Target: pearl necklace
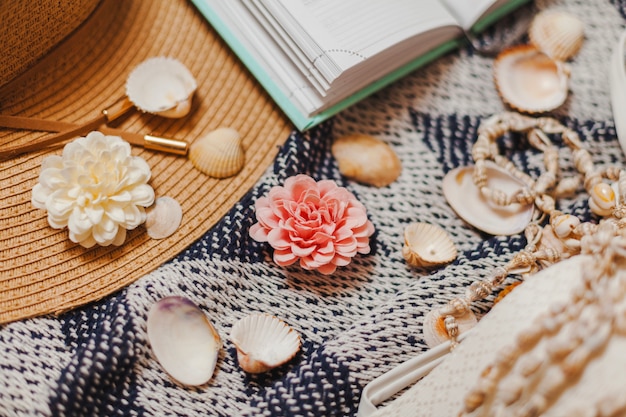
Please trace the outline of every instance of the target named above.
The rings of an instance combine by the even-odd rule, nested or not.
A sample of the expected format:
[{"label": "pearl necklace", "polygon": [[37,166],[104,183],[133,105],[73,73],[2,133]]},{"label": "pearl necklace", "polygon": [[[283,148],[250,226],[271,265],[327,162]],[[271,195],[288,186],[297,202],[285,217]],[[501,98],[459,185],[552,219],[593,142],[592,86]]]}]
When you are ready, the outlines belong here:
[{"label": "pearl necklace", "polygon": [[[561,124],[556,119],[547,117],[534,118],[511,112],[506,112],[484,120],[479,128],[477,140],[472,149],[472,156],[475,164],[472,179],[483,197],[492,204],[499,206],[515,204],[534,204],[540,211],[540,218],[528,224],[524,232],[528,244],[504,266],[495,268],[487,278],[473,282],[467,289],[464,296],[455,298],[437,310],[438,315],[443,318],[445,330],[454,349],[459,333],[457,319],[471,312],[470,307],[472,302],[485,298],[511,273],[534,273],[541,267],[545,267],[579,253],[581,249],[581,240],[595,232],[599,226],[590,222],[582,222],[576,216],[556,210],[556,198],[575,192],[581,181],[590,196],[589,203],[591,211],[600,216],[613,216],[619,229],[626,224],[626,205],[623,200],[626,195],[626,173],[616,167],[609,167],[603,170],[597,170],[577,133]],[[536,180],[516,167],[510,160],[499,154],[496,140],[507,132],[525,132],[530,145],[544,153],[545,171]],[[526,185],[515,194],[510,196],[501,190],[488,188],[487,181],[486,160],[492,161]],[[564,142],[572,151],[574,163],[579,176],[559,178],[559,166],[558,149],[549,139],[548,134],[559,134]],[[616,181],[620,198],[616,198],[615,190],[602,180]],[[549,223],[542,227],[540,223],[547,217]]]}]

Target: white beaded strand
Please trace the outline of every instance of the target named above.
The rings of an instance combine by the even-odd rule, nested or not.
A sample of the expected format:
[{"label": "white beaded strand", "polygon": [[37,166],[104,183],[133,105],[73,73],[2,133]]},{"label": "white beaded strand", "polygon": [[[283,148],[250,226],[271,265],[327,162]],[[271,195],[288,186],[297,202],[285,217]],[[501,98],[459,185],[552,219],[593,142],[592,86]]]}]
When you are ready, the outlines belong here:
[{"label": "white beaded strand", "polygon": [[[592,255],[594,261],[583,266],[581,283],[573,290],[570,300],[551,306],[548,311],[535,319],[531,325],[518,333],[514,345],[503,348],[496,356],[492,364],[483,371],[475,386],[466,396],[464,409],[461,415],[468,415],[489,401],[490,410],[482,415],[487,415],[536,416],[542,414],[582,373],[589,362],[601,354],[614,334],[626,335],[626,309],[623,301],[626,296],[626,274],[615,275],[614,267],[617,259],[626,260],[626,229],[621,229],[617,219],[607,219],[600,222],[596,234],[583,236],[581,252]],[[626,410],[626,403],[621,392],[611,394],[589,407],[586,415],[599,416],[618,416]]]},{"label": "white beaded strand", "polygon": [[[589,222],[583,223],[575,216],[557,211],[555,198],[575,192],[581,181],[589,194],[589,205],[593,212],[600,216],[613,216],[626,225],[626,175],[620,168],[610,167],[602,171],[596,170],[589,154],[576,132],[564,126],[555,119],[547,117],[534,118],[511,112],[506,112],[486,119],[478,129],[478,137],[471,151],[474,164],[472,179],[482,196],[489,202],[498,206],[507,206],[513,204],[534,204],[549,221],[545,227],[539,226],[540,219],[530,223],[525,230],[527,245],[503,267],[498,267],[486,279],[473,282],[462,297],[453,299],[445,306],[440,307],[438,311],[443,319],[452,350],[456,345],[459,332],[456,318],[463,316],[471,311],[471,303],[485,298],[512,273],[530,274],[580,252],[580,243],[583,237],[595,232],[598,226]],[[510,160],[498,153],[497,139],[508,132],[525,132],[530,145],[544,153],[544,171],[536,180],[516,167]],[[492,161],[526,185],[511,197],[501,190],[488,188],[487,159]],[[559,134],[566,145],[571,148],[574,162],[579,177],[559,177],[559,166],[558,149],[548,138],[547,134]],[[615,198],[615,193],[610,185],[603,182],[604,178],[617,182],[619,199]]]}]

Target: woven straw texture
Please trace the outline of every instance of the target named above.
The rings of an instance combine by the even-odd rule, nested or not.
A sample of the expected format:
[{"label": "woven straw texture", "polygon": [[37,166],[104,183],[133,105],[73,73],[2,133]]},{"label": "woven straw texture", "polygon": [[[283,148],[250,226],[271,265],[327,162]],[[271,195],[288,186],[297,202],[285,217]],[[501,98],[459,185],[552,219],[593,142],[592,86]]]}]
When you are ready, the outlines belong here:
[{"label": "woven straw texture", "polygon": [[[355,416],[362,388],[376,377],[427,349],[421,333],[422,318],[434,307],[464,293],[466,286],[508,261],[525,243],[524,236],[494,237],[481,234],[460,220],[443,198],[441,178],[452,168],[471,163],[469,152],[481,120],[504,109],[492,81],[492,59],[467,46],[410,75],[304,135],[294,132],[280,149],[272,165],[250,191],[204,235],[170,261],[108,297],[57,316],[46,316],[4,324],[0,329],[0,414],[11,416],[31,415],[78,416]],[[248,230],[255,221],[254,202],[289,177],[302,172],[318,179],[333,179],[353,192],[366,207],[376,231],[371,240],[372,250],[329,277],[295,267],[281,268],[272,263],[272,249],[249,238]],[[624,162],[617,140],[610,107],[607,63],[626,21],[626,2],[602,0],[536,0],[537,9],[557,7],[573,12],[585,22],[587,40],[572,64],[571,94],[565,106],[553,114],[562,122],[577,131],[588,146],[597,167]],[[146,336],[146,316],[151,306],[162,297],[181,294],[198,303],[224,340],[213,379],[199,388],[184,388],[171,380],[156,361]],[[278,315],[302,335],[303,350],[289,363],[266,374],[248,375],[238,367],[236,349],[227,336],[237,320],[255,311]],[[356,132],[375,135],[390,144],[403,161],[403,172],[397,181],[384,189],[361,185],[342,177],[330,151],[333,138]],[[460,252],[456,260],[445,267],[427,270],[408,267],[401,254],[404,226],[416,221],[438,224],[450,233]],[[519,167],[537,176],[543,169],[542,155],[529,150],[524,138],[509,135],[500,142],[503,150]],[[584,191],[576,197],[562,202],[561,210],[590,219]],[[520,19],[517,13],[477,39],[486,45],[499,38]],[[479,318],[490,310],[495,294],[472,307]],[[564,150],[562,168],[573,172],[570,155]],[[517,280],[510,276],[504,284]]]},{"label": "woven straw texture", "polygon": [[[132,132],[186,140],[191,143],[216,127],[231,126],[241,133],[246,156],[245,168],[234,177],[222,180],[212,179],[201,173],[185,158],[134,148],[133,153],[146,159],[152,170],[151,184],[157,196],[171,196],[183,207],[183,223],[175,234],[163,240],[150,239],[142,226],[131,231],[123,245],[85,249],[69,241],[67,230],[52,229],[48,226],[45,210],[34,209],[30,201],[32,187],[36,184],[43,158],[52,153],[60,154],[60,148],[30,154],[0,163],[0,323],[51,312],[57,313],[100,298],[121,288],[170,259],[208,230],[247,192],[271,163],[280,145],[287,139],[292,127],[192,5],[183,1],[102,1],[86,21],[72,34],[25,72],[0,89],[0,110],[3,114],[35,117],[77,123],[91,119],[124,95],[124,85],[129,73],[137,64],[152,56],[172,56],[184,63],[196,77],[198,84],[191,113],[183,119],[168,119],[135,112],[114,126]],[[44,134],[3,129],[0,133],[0,142],[4,144],[24,143]]]},{"label": "woven straw texture", "polygon": [[0,21],[4,22],[0,28],[0,37],[3,41],[0,47],[2,62],[0,66],[0,88],[40,59],[85,21],[101,0],[74,0],[59,2],[37,2],[4,1],[0,10]]}]

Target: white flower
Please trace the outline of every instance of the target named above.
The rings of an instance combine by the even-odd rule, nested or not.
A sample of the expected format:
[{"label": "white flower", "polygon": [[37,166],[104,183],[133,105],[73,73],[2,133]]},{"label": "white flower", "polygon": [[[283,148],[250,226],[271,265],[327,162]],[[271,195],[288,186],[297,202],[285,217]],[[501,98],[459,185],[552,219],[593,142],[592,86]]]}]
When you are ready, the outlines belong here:
[{"label": "white flower", "polygon": [[50,156],[43,160],[39,181],[34,187],[32,193],[32,204],[37,208],[47,210],[50,227],[60,229],[68,226],[70,240],[87,248],[98,244],[103,246],[120,245],[124,242],[127,230],[131,230],[145,222],[146,216],[144,208],[150,206],[154,201],[154,191],[148,183],[151,175],[150,167],[142,158],[131,155],[130,145],[119,137],[113,136],[106,136],[100,132],[95,131],[66,145],[61,156],[56,155]]}]

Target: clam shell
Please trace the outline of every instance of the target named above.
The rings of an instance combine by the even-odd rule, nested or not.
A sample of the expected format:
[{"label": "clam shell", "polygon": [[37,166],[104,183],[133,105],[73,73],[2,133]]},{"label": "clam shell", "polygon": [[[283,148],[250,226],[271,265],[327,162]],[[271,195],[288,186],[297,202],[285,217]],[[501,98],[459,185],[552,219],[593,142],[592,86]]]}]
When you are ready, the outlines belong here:
[{"label": "clam shell", "polygon": [[430,223],[413,223],[406,227],[404,231],[404,239],[405,241],[402,253],[406,261],[411,265],[428,267],[440,265],[450,262],[456,258],[457,254],[457,250],[454,243],[447,232],[439,226],[431,224]]},{"label": "clam shell", "polygon": [[129,99],[136,107],[145,112],[151,113],[170,118],[181,118],[189,113],[193,94],[197,87],[197,82],[186,66],[176,59],[167,57],[153,57],[139,64],[130,74],[126,83],[126,93]]},{"label": "clam shell", "polygon": [[245,317],[237,322],[232,328],[230,337],[237,350],[238,361],[241,368],[248,373],[259,373],[267,371],[283,364],[292,359],[300,349],[301,343],[300,337],[297,332],[281,320],[274,316],[262,313],[256,313]]},{"label": "clam shell", "polygon": [[146,220],[145,225],[148,235],[154,239],[161,239],[166,238],[173,234],[180,226],[182,219],[182,209],[179,203],[175,199],[166,196],[159,197],[155,200],[154,204],[146,209]]},{"label": "clam shell", "polygon": [[147,320],[147,335],[154,354],[163,368],[172,378],[185,385],[195,386],[204,384],[210,380],[213,374],[221,345],[221,338],[202,310],[187,298],[178,296],[170,296],[162,299],[153,305],[149,312]]},{"label": "clam shell", "polygon": [[241,136],[235,129],[229,128],[218,128],[191,144],[189,151],[189,158],[197,169],[210,176],[216,178],[226,178],[237,174],[243,167],[245,163],[245,155],[241,141]]},{"label": "clam shell", "polygon": [[547,55],[556,60],[565,61],[571,58],[578,53],[584,41],[584,25],[582,21],[575,16],[563,11],[555,10],[544,10],[535,16],[529,28],[528,34],[530,42]]},{"label": "clam shell", "polygon": [[568,95],[569,75],[569,67],[564,63],[553,59],[530,45],[518,45],[502,51],[496,58],[494,62],[494,79],[497,90],[503,101],[512,108],[521,112],[533,114],[546,112],[556,109],[566,101]]},{"label": "clam shell", "polygon": [[354,134],[338,138],[332,145],[332,153],[337,161],[341,174],[356,181],[378,187],[383,187],[388,185],[397,179],[401,172],[402,167],[399,158],[393,150],[388,144],[377,138],[368,135],[360,134]]},{"label": "clam shell", "polygon": [[[493,206],[482,196],[472,179],[473,167],[460,167],[450,171],[443,179],[443,193],[448,203],[459,216],[468,223],[481,231],[494,235],[512,235],[522,232],[533,218],[534,205],[513,204],[505,207]],[[524,187],[524,183],[490,161],[486,161],[486,170],[488,178],[488,187],[501,190],[509,194],[513,194]]]},{"label": "clam shell", "polygon": [[[433,348],[449,339],[445,327],[444,318],[436,309],[432,310],[425,316],[423,324],[423,335],[425,342],[429,348]],[[476,317],[473,312],[469,311],[461,317],[455,317],[458,326],[459,334],[467,331],[474,327],[478,322]]]}]

